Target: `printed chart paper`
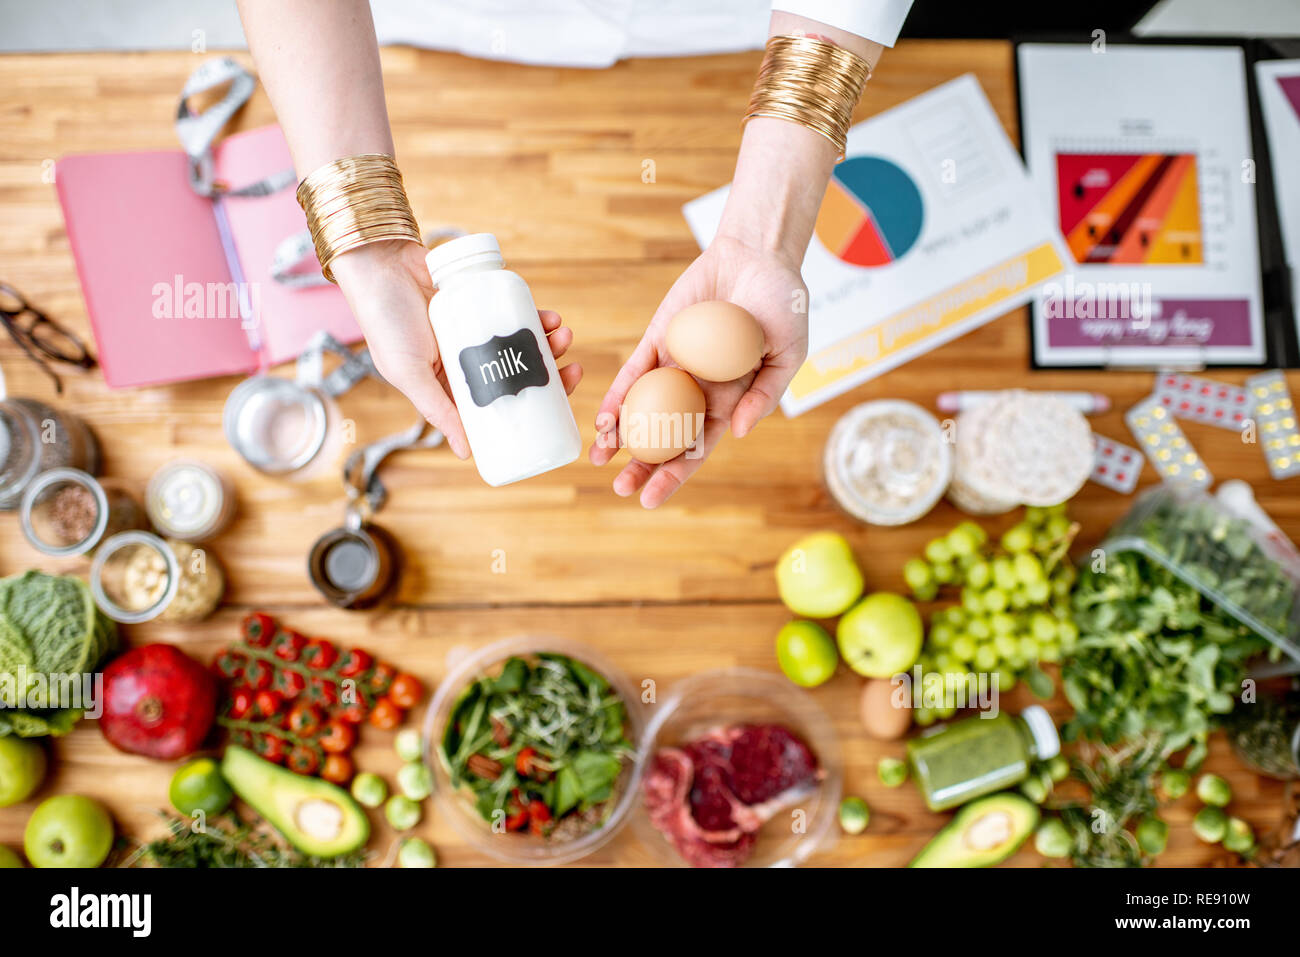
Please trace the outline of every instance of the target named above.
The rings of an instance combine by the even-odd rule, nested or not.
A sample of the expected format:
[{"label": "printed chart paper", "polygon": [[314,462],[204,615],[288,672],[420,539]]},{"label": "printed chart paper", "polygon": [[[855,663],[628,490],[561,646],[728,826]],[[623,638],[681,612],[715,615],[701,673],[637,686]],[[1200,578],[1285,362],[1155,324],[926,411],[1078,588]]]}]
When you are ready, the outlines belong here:
[{"label": "printed chart paper", "polygon": [[1300,60],[1260,61],[1255,65],[1258,91],[1268,142],[1283,245],[1291,275],[1293,308],[1297,325],[1297,339],[1300,340]]},{"label": "printed chart paper", "polygon": [[1053,213],[1074,263],[1063,282],[1046,284],[1034,305],[1034,355],[1039,365],[1259,364],[1266,358],[1244,56],[1239,48],[1112,45],[1025,43],[1018,48],[1024,151],[1038,197]]},{"label": "printed chart paper", "polygon": [[[1038,285],[1063,272],[1068,256],[1045,210],[1035,198],[1022,165],[975,78],[967,74],[853,127],[848,133],[847,158],[835,167],[801,271],[809,289],[810,354],[781,401],[785,414],[795,416],[1029,301]],[[683,212],[698,242],[705,247],[715,234],[728,191],[726,186],[685,205]]]}]

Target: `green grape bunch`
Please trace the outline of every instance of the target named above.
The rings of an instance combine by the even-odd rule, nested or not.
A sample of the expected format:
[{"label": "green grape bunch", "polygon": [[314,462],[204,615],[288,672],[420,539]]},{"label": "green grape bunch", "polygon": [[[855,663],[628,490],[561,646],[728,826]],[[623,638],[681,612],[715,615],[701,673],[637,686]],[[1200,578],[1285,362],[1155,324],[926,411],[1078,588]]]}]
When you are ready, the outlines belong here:
[{"label": "green grape bunch", "polygon": [[1052,695],[1052,680],[1038,668],[1038,662],[1057,662],[1074,648],[1079,636],[1069,599],[1078,575],[1067,554],[1079,526],[1071,522],[1063,505],[1027,508],[1022,519],[993,544],[982,526],[968,519],[926,545],[923,556],[905,562],[903,579],[917,601],[932,602],[947,594],[955,602],[933,613],[918,665],[924,681],[940,682],[949,693],[942,707],[918,706],[913,717],[922,726],[955,715],[957,701],[972,701],[971,676],[984,674],[1000,694],[1013,689],[1023,678],[1041,698]]}]

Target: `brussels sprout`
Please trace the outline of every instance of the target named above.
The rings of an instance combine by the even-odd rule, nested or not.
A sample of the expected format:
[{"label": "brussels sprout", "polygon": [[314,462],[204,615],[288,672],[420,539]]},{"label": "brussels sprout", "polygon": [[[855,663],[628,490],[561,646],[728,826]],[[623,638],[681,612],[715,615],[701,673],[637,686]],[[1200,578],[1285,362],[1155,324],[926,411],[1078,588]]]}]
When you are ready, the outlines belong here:
[{"label": "brussels sprout", "polygon": [[403,762],[415,762],[421,760],[423,753],[421,732],[417,729],[411,727],[400,731],[395,735],[394,746],[396,753]]},{"label": "brussels sprout", "polygon": [[397,831],[405,831],[415,826],[420,821],[421,811],[418,803],[402,795],[395,795],[389,799],[385,806],[384,813],[390,825]]},{"label": "brussels sprout", "polygon": [[400,868],[431,868],[436,866],[436,855],[432,847],[425,841],[419,838],[413,837],[403,840],[399,848],[397,859],[397,863]]},{"label": "brussels sprout", "polygon": [[868,827],[870,815],[868,806],[862,798],[853,796],[842,799],[839,808],[839,819],[841,827],[847,834],[854,835],[861,834]]},{"label": "brussels sprout", "polygon": [[1040,804],[1047,799],[1049,791],[1048,785],[1038,776],[1032,776],[1020,784],[1020,790],[1025,797],[1036,804]]},{"label": "brussels sprout", "polygon": [[1055,783],[1059,783],[1069,776],[1070,768],[1069,760],[1063,755],[1058,754],[1049,760],[1047,767],[1048,773],[1051,779]]},{"label": "brussels sprout", "polygon": [[397,774],[398,787],[406,797],[414,801],[422,801],[432,793],[433,781],[432,775],[428,768],[421,762],[412,762],[403,765]]},{"label": "brussels sprout", "polygon": [[1255,836],[1249,823],[1240,818],[1232,817],[1227,822],[1226,832],[1223,838],[1223,845],[1226,849],[1245,856],[1249,856],[1255,848]]},{"label": "brussels sprout", "polygon": [[1043,821],[1039,826],[1035,834],[1035,847],[1040,855],[1050,858],[1063,858],[1069,855],[1073,846],[1073,841],[1068,829],[1059,818],[1050,818]]},{"label": "brussels sprout", "polygon": [[1136,837],[1139,845],[1145,853],[1153,856],[1161,853],[1166,849],[1168,833],[1168,824],[1157,816],[1152,815],[1143,819],[1136,829]]},{"label": "brussels sprout", "polygon": [[1226,835],[1228,823],[1227,815],[1222,809],[1214,806],[1205,806],[1195,816],[1193,820],[1193,829],[1197,837],[1204,842],[1213,844],[1221,842]]},{"label": "brussels sprout", "polygon": [[368,772],[364,772],[357,775],[353,780],[351,786],[351,793],[354,799],[366,807],[373,808],[380,807],[388,797],[388,787],[384,780],[376,774]]},{"label": "brussels sprout", "polygon": [[1171,768],[1165,771],[1161,778],[1161,787],[1167,797],[1171,800],[1177,800],[1187,793],[1190,787],[1191,779],[1190,773],[1184,770]]},{"label": "brussels sprout", "polygon": [[893,788],[902,785],[908,777],[908,769],[905,762],[897,758],[885,757],[880,760],[877,767],[878,776],[881,782],[887,787]]},{"label": "brussels sprout", "polygon": [[1232,792],[1230,786],[1226,780],[1217,774],[1206,773],[1198,780],[1196,790],[1197,796],[1204,804],[1219,807],[1224,807],[1229,804],[1232,798]]}]

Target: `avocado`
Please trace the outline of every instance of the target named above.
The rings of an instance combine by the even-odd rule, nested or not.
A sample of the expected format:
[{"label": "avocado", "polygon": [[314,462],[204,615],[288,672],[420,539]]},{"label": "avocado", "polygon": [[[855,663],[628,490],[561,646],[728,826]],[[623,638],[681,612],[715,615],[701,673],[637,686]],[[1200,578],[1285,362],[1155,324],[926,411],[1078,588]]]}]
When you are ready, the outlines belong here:
[{"label": "avocado", "polygon": [[961,808],[954,818],[934,837],[910,863],[910,867],[927,868],[986,867],[998,864],[1012,854],[1036,828],[1039,818],[1039,807],[1020,795],[1010,792],[1003,792],[975,800]]},{"label": "avocado", "polygon": [[246,749],[232,745],[227,748],[221,764],[221,773],[237,795],[277,829],[294,847],[305,854],[326,858],[336,857],[361,847],[368,841],[370,826],[365,813],[346,791],[322,779],[302,776],[259,757]]}]

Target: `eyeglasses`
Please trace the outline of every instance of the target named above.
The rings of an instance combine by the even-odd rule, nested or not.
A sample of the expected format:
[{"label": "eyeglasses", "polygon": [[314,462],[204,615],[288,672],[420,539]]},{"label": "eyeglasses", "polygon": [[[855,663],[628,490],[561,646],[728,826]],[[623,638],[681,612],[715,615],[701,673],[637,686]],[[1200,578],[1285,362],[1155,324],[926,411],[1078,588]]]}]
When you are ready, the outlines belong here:
[{"label": "eyeglasses", "polygon": [[80,339],[43,312],[30,304],[21,293],[4,282],[0,282],[0,322],[23,352],[49,376],[59,394],[63,391],[60,377],[50,366],[49,361],[72,365],[82,369],[94,369],[96,362]]}]

